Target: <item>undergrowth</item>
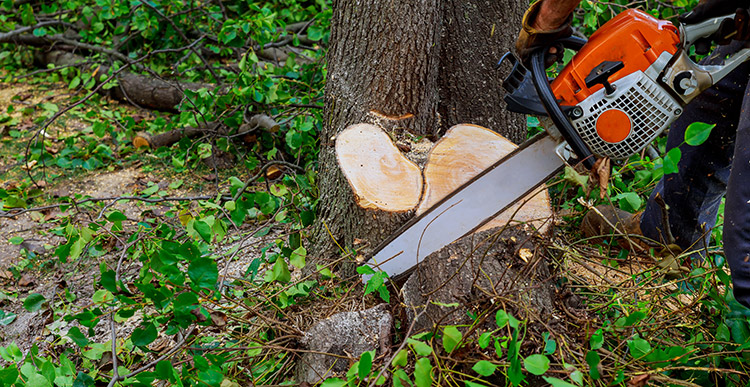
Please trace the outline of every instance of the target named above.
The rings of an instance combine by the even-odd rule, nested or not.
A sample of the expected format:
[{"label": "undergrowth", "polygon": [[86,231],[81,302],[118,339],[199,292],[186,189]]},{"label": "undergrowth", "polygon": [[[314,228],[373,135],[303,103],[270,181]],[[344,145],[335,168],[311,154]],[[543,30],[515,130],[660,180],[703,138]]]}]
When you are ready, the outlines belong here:
[{"label": "undergrowth", "polygon": [[[670,257],[665,252],[621,248],[612,241],[593,243],[578,235],[579,217],[594,204],[611,203],[629,212],[641,211],[656,181],[673,170],[676,155],[654,158],[640,155],[614,167],[602,199],[598,183],[570,168],[550,188],[562,217],[560,232],[545,243],[545,257],[555,272],[562,306],[557,321],[538,321],[494,298],[470,314],[471,324],[439,326],[428,332],[410,332],[399,296],[379,274],[365,286],[336,274],[336,264],[356,259],[349,253],[308,273],[308,231],[314,220],[317,200],[316,169],[325,67],[323,60],[329,36],[330,4],[322,1],[228,2],[201,4],[178,2],[116,2],[78,0],[49,4],[2,2],[0,29],[8,31],[54,19],[61,21],[32,29],[35,37],[61,35],[69,25],[86,20],[80,42],[105,47],[119,45],[131,60],[165,50],[144,60],[142,73],[190,81],[218,82],[223,86],[191,91],[175,113],[158,113],[122,106],[94,92],[102,78],[75,67],[28,70],[35,58],[31,49],[4,43],[0,49],[4,86],[29,85],[35,90],[16,94],[0,114],[3,139],[0,217],[27,216],[63,242],[40,251],[26,247],[24,238],[14,237],[7,242],[21,246],[21,255],[6,277],[0,277],[0,327],[9,327],[25,312],[44,322],[44,338],[23,348],[12,342],[0,348],[0,386],[187,385],[195,386],[294,385],[300,338],[315,322],[344,310],[363,309],[384,301],[396,312],[395,333],[389,351],[357,353],[346,375],[331,375],[322,386],[536,385],[546,383],[556,386],[622,385],[747,385],[750,350],[750,314],[731,297],[731,282],[721,253],[721,229],[716,229],[708,260],[691,266],[683,264],[688,257],[676,256],[681,275],[658,263]],[[128,168],[170,180],[166,185],[153,178],[125,196],[96,198],[74,193],[54,196],[49,190],[67,179]],[[84,300],[63,285],[33,293],[15,285],[28,273],[61,272],[63,281],[87,270],[95,272],[91,292]],[[219,121],[225,130],[153,150],[135,148],[131,139],[141,131],[153,135]],[[623,7],[617,2],[584,2],[576,24],[587,35]],[[282,64],[256,54],[284,42],[296,48]],[[696,2],[641,3],[656,15],[673,17],[676,9]],[[275,129],[247,128],[248,117],[265,113],[279,124]],[[189,39],[204,41],[203,51],[191,52],[178,29],[193,33]],[[215,159],[230,154],[232,169],[218,169]],[[137,205],[139,213],[129,217],[118,203]],[[91,52],[94,61],[110,63],[102,52]],[[244,256],[239,274],[226,274]],[[290,33],[285,27],[302,22],[305,28]],[[528,131],[535,132],[539,123],[531,118]],[[664,154],[664,138],[654,144]],[[116,78],[103,87],[118,87]],[[203,59],[213,52],[209,66]]]}]

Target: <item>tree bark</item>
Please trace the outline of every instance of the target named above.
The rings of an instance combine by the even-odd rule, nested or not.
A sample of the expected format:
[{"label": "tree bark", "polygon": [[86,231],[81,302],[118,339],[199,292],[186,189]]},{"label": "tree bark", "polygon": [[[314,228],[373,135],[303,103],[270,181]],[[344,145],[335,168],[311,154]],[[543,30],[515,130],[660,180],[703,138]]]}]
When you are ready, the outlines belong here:
[{"label": "tree bark", "polygon": [[[365,211],[357,206],[350,188],[337,166],[334,151],[335,135],[351,124],[371,123],[381,127],[396,139],[413,136],[426,136],[435,139],[447,128],[457,123],[478,121],[517,141],[522,140],[525,127],[518,118],[510,119],[498,111],[505,106],[494,95],[499,93],[500,76],[490,71],[503,52],[512,47],[520,21],[522,6],[517,0],[468,1],[471,6],[450,0],[391,0],[352,1],[334,0],[325,103],[325,119],[321,135],[319,186],[320,194],[318,223],[312,235],[312,256],[321,259],[335,258],[340,248],[356,247],[354,241],[366,241],[365,246],[374,247],[404,223],[412,213],[367,217]],[[461,50],[448,56],[446,51],[457,47]],[[456,14],[467,16],[458,21]],[[361,251],[366,255],[369,249]]]}]

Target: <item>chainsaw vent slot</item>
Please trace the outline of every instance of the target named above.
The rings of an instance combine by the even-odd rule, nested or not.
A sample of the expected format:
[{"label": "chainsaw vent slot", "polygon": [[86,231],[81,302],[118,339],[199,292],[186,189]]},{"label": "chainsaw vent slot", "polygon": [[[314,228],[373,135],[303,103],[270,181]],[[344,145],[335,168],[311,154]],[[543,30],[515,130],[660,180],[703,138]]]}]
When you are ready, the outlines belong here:
[{"label": "chainsaw vent slot", "polygon": [[[599,156],[605,156],[615,159],[624,159],[640,151],[673,122],[677,115],[675,113],[680,107],[679,103],[668,94],[642,72],[635,72],[613,83],[618,87],[612,96],[605,96],[602,89],[579,104],[586,114],[580,119],[572,122],[577,131],[593,153]],[[611,109],[617,109],[625,113],[630,119],[633,128],[628,136],[620,142],[612,143],[603,140],[597,131],[596,124],[600,114]],[[607,128],[598,128],[605,131]]]}]

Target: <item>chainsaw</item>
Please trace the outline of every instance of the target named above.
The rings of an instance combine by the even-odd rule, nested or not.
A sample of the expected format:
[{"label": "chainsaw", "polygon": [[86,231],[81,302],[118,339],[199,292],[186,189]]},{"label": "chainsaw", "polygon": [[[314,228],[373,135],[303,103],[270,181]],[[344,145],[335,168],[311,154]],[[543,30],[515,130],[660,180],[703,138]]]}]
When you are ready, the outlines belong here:
[{"label": "chainsaw", "polygon": [[511,53],[506,54],[497,66],[506,61],[512,65],[512,70],[502,84],[506,92],[505,100],[510,111],[538,116],[547,131],[532,138],[454,191],[427,211],[410,221],[376,248],[369,264],[387,273],[390,278],[398,280],[413,270],[425,257],[457,239],[474,231],[560,172],[565,165],[581,164],[590,169],[598,158],[622,160],[642,151],[682,113],[687,103],[717,82],[750,57],[750,48],[745,48],[726,58],[722,65],[699,65],[690,58],[689,49],[700,39],[709,38],[718,31],[722,22],[733,15],[710,19],[698,24],[676,26],[668,21],[657,19],[639,10],[627,10],[603,25],[588,40],[572,37],[556,42],[577,52],[552,82],[548,79],[545,67],[545,49],[540,49],[531,55],[528,68]]}]

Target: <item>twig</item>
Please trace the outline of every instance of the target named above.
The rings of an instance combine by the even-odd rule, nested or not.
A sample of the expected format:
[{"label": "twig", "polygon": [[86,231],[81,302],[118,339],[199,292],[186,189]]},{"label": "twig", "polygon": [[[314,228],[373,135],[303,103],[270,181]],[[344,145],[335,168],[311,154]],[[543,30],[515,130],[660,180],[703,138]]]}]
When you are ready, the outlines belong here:
[{"label": "twig", "polygon": [[63,25],[69,27],[74,27],[70,24],[62,21],[56,20],[47,21],[36,24],[37,25],[23,27],[4,33],[0,33],[0,42],[7,42],[11,39],[15,37],[36,29],[48,26],[59,25]]},{"label": "twig", "polygon": [[[173,201],[185,201],[208,200],[215,199],[217,196],[199,196],[177,197],[147,198],[136,196],[120,196],[116,197],[111,197],[89,198],[78,201],[73,201],[37,207],[25,209],[15,212],[9,213],[11,212],[0,211],[0,218],[10,218],[30,212],[57,208],[63,206],[71,205],[75,206],[89,202],[110,201],[116,202],[123,200],[131,200],[149,203],[157,203]],[[232,199],[230,198],[223,196],[220,198],[227,200]]]},{"label": "twig", "polygon": [[[418,313],[412,321],[407,331],[404,336],[405,338],[399,347],[388,360],[385,364],[390,364],[393,360],[398,354],[404,348],[408,341],[407,339],[411,334],[415,326],[417,320],[425,313],[427,309],[425,308],[419,313]],[[376,386],[377,381],[380,379],[388,367],[386,366],[381,368],[380,372],[378,374],[371,382],[368,387],[372,387]],[[427,301],[430,302],[430,300]]]},{"label": "twig", "polygon": [[[153,5],[146,1],[140,0],[140,2],[148,7],[168,22],[186,43],[190,41],[190,40],[171,18],[167,16],[163,13],[157,8]],[[190,46],[189,49],[203,62],[207,69],[211,74],[214,78],[216,82],[221,82],[221,80],[207,61],[194,46]]]}]

